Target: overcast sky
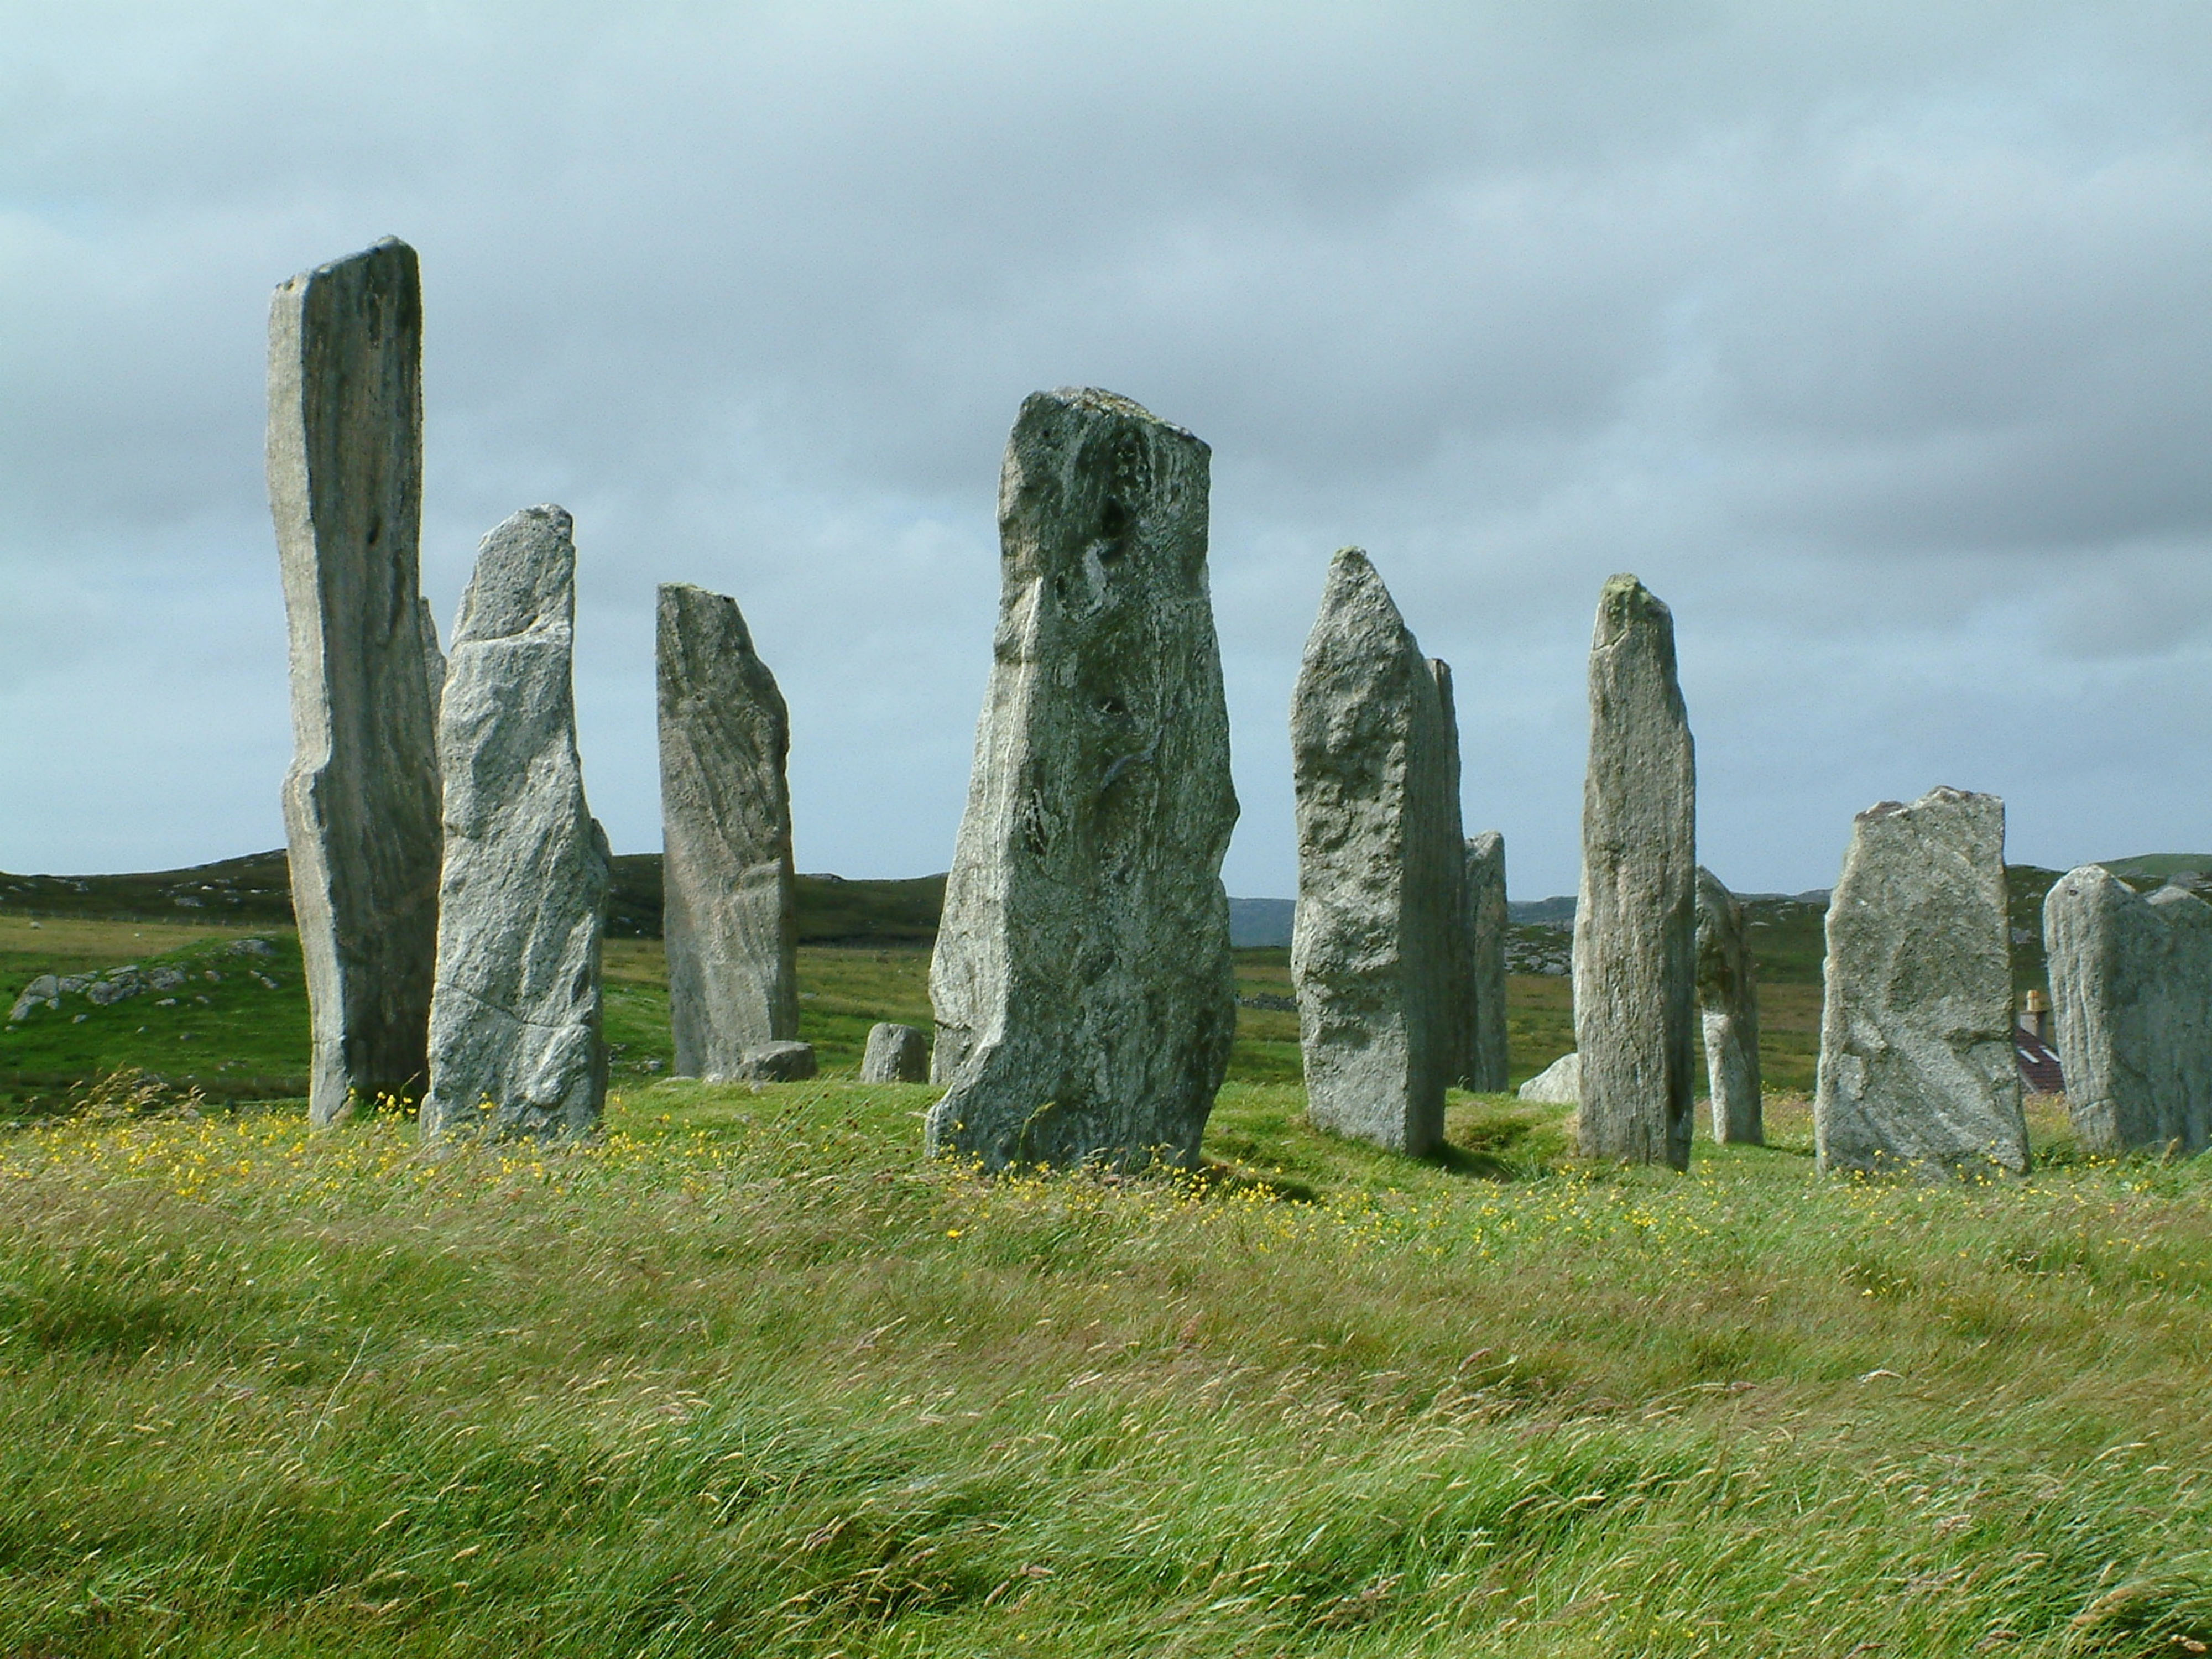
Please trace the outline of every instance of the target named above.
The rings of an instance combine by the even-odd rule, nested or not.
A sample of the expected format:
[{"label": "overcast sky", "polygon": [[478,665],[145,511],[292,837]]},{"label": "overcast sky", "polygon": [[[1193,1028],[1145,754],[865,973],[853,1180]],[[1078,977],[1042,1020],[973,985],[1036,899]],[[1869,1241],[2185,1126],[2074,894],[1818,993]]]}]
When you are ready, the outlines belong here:
[{"label": "overcast sky", "polygon": [[689,580],[737,596],[791,704],[799,867],[890,877],[945,868],[963,798],[997,599],[994,487],[1006,428],[1030,390],[1091,383],[1132,396],[1213,446],[1212,572],[1243,814],[1225,872],[1234,894],[1294,891],[1286,705],[1330,552],[1365,545],[1425,649],[1456,668],[1468,829],[1502,828],[1516,898],[1573,890],[1592,610],[1605,576],[1632,569],[1671,604],[1700,769],[1700,856],[1739,890],[1828,885],[1856,810],[1944,783],[2005,796],[2014,859],[2054,866],[2212,842],[2212,10],[2176,3],[1563,3],[714,5],[95,3],[0,5],[0,868],[68,872],[177,866],[276,846],[289,734],[281,597],[262,477],[266,303],[282,279],[392,233],[420,250],[427,311],[425,585],[447,632],[480,535],[515,507],[552,500],[574,511],[580,558],[579,693],[588,791],[618,851],[659,847],[650,641],[653,584]]}]

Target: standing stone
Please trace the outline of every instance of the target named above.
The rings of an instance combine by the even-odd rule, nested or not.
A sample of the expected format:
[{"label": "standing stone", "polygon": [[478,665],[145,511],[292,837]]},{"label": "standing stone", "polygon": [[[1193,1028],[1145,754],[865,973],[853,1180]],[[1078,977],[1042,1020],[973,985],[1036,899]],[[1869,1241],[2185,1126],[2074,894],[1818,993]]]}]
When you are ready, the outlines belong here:
[{"label": "standing stone", "polygon": [[605,836],[586,805],[575,738],[572,678],[574,560],[570,515],[551,506],[520,510],[485,537],[456,624],[440,724],[445,834],[435,988],[429,1023],[430,1087],[421,1114],[428,1134],[480,1126],[495,1135],[569,1136],[591,1130],[601,1115],[607,1068],[601,1034],[601,945],[611,869]]},{"label": "standing stone", "polygon": [[1474,1089],[1476,1025],[1474,896],[1468,884],[1462,830],[1461,803],[1462,762],[1452,672],[1446,661],[1431,658],[1429,664],[1437,704],[1437,719],[1446,786],[1443,815],[1449,819],[1453,848],[1450,894],[1454,918],[1444,941],[1444,979],[1441,989],[1449,1030],[1448,1086]]},{"label": "standing stone", "polygon": [[2072,870],[2056,884],[2044,900],[2044,933],[2069,1112],[2079,1143],[2088,1152],[2114,1157],[2135,1150],[2167,1150],[2184,1155],[2203,1152],[2212,1139],[2212,906],[2177,885],[2141,896],[2099,866]]},{"label": "standing stone", "polygon": [[929,1048],[922,1032],[912,1026],[880,1022],[872,1027],[868,1034],[860,1071],[860,1081],[872,1083],[921,1083],[928,1079]]},{"label": "standing stone", "polygon": [[1468,1088],[1480,1091],[1503,1091],[1508,1085],[1507,975],[1505,949],[1509,922],[1504,846],[1502,834],[1492,830],[1466,841],[1464,856],[1466,903],[1472,938],[1472,1022]]},{"label": "standing stone", "polygon": [[1714,1140],[1722,1144],[1763,1145],[1763,1101],[1758,1042],[1758,1003],[1755,965],[1750,951],[1745,914],[1741,902],[1709,871],[1700,866],[1697,873],[1697,983],[1701,1012]]},{"label": "standing stone", "polygon": [[1319,1127],[1415,1155],[1433,1152],[1443,1141],[1444,1091],[1461,1062],[1463,916],[1464,846],[1459,833],[1455,775],[1437,678],[1364,550],[1349,547],[1335,555],[1301,665],[1291,711],[1299,875],[1291,954],[1310,1118]]},{"label": "standing stone", "polygon": [[282,790],[292,887],[311,1013],[310,1119],[321,1127],[379,1099],[415,1100],[424,1086],[440,864],[440,783],[418,574],[421,482],[420,289],[414,250],[390,239],[361,253],[295,277],[276,290],[270,319],[267,477],[287,610],[295,756]]},{"label": "standing stone", "polygon": [[1885,801],[1859,814],[1826,916],[1824,1008],[1814,1120],[1820,1170],[1971,1176],[2027,1169],[2027,1143],[2014,1045],[2002,799],[1940,787],[1908,805]]},{"label": "standing stone", "polygon": [[690,586],[663,585],[658,597],[657,675],[664,843],[665,925],[676,1075],[721,1080],[739,1076],[747,1049],[798,1038],[795,892],[787,783],[788,717],[773,675],[757,656],[736,601]]},{"label": "standing stone", "polygon": [[1695,774],[1693,745],[1678,683],[1671,613],[1634,575],[1610,578],[1598,607],[1589,667],[1591,732],[1583,817],[1583,862],[1573,936],[1573,1005],[1580,1068],[1579,1152],[1584,1157],[1688,1167],[1694,1100],[1696,941]]},{"label": "standing stone", "polygon": [[419,621],[429,708],[434,733],[441,709],[447,662],[440,646],[434,611],[428,599],[423,597],[419,602]]},{"label": "standing stone", "polygon": [[1198,439],[1110,392],[1066,389],[1025,399],[1008,442],[1001,482],[1002,594],[993,666],[930,978],[937,1028],[933,1075],[950,1087],[926,1120],[926,1148],[979,1159],[982,1164],[1193,1165],[1235,1032],[1234,977],[1220,866],[1238,811],[1229,768],[1228,723],[1206,566],[1210,452]]}]

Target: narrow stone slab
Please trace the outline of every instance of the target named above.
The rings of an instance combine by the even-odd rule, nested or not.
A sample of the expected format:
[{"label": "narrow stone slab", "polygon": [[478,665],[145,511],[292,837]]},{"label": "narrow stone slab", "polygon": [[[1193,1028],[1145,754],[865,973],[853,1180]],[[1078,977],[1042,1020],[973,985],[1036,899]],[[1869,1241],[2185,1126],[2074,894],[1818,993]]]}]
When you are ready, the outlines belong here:
[{"label": "narrow stone slab", "polygon": [[1699,866],[1697,878],[1697,982],[1702,1019],[1713,1136],[1718,1144],[1763,1144],[1763,1097],[1758,1045],[1759,1023],[1756,975],[1742,904],[1710,871]]},{"label": "narrow stone slab", "polygon": [[1517,1091],[1517,1098],[1533,1103],[1578,1103],[1581,1094],[1581,1061],[1579,1054],[1571,1051],[1522,1085]]},{"label": "narrow stone slab", "polygon": [[1442,766],[1445,779],[1440,817],[1448,820],[1453,848],[1449,896],[1455,918],[1444,939],[1444,980],[1440,990],[1449,1028],[1447,1086],[1472,1089],[1474,1085],[1476,1027],[1474,896],[1468,885],[1460,805],[1462,764],[1453,675],[1448,662],[1431,658],[1429,665],[1437,698],[1438,734],[1443,750]]},{"label": "narrow stone slab", "polygon": [[1002,593],[993,666],[930,978],[937,1030],[933,1072],[949,1089],[926,1121],[927,1150],[976,1158],[987,1167],[1097,1162],[1119,1168],[1193,1164],[1235,1031],[1234,975],[1220,867],[1237,810],[1229,769],[1228,726],[1206,563],[1210,451],[1197,439],[1113,393],[1083,388],[1031,395],[1009,439],[1000,495]]},{"label": "narrow stone slab", "polygon": [[1310,1121],[1329,1130],[1416,1155],[1432,1152],[1443,1139],[1444,1091],[1461,1063],[1464,995],[1464,845],[1459,832],[1455,745],[1447,735],[1437,678],[1364,550],[1349,547],[1335,555],[1303,658],[1291,714],[1299,878],[1291,957]]},{"label": "narrow stone slab", "polygon": [[311,1012],[310,1120],[319,1127],[382,1098],[412,1103],[424,1089],[440,864],[440,790],[431,686],[435,629],[426,642],[418,580],[421,484],[420,295],[416,255],[404,244],[389,239],[362,252],[295,277],[275,291],[270,320],[266,472],[288,617],[294,758],[282,789],[292,886]]},{"label": "narrow stone slab", "polygon": [[1678,683],[1671,613],[1633,575],[1610,578],[1600,597],[1589,665],[1591,732],[1583,817],[1583,863],[1573,937],[1573,1003],[1582,1079],[1577,1147],[1583,1157],[1688,1168],[1695,1085],[1695,770],[1693,745]]},{"label": "narrow stone slab", "polygon": [[658,593],[657,678],[664,845],[664,915],[676,1075],[718,1079],[736,1077],[746,1050],[798,1036],[795,891],[787,765],[790,729],[786,705],[734,600],[689,585],[663,585]]},{"label": "narrow stone slab", "polygon": [[2098,866],[2069,871],[2044,900],[2043,922],[2055,1019],[2070,1121],[2083,1149],[2106,1157],[2151,1149],[2193,1156],[2212,1141],[2212,906],[2180,887],[2166,886],[2145,897]]},{"label": "narrow stone slab", "polygon": [[909,1025],[880,1022],[871,1028],[867,1037],[860,1072],[860,1081],[876,1083],[921,1083],[927,1080],[929,1066],[929,1047],[922,1032]]},{"label": "narrow stone slab", "polygon": [[1504,842],[1501,833],[1492,830],[1465,841],[1465,908],[1472,936],[1471,1035],[1466,1087],[1480,1091],[1502,1091],[1508,1085],[1507,968],[1505,950],[1509,925]]},{"label": "narrow stone slab", "polygon": [[2027,1143],[2011,1032],[2012,994],[2003,854],[2004,807],[1997,796],[1939,788],[1909,805],[1885,801],[1859,814],[1826,916],[1824,1010],[1814,1120],[1821,1170],[1971,1176],[2027,1169]]},{"label": "narrow stone slab", "polygon": [[562,1136],[587,1133],[600,1118],[607,1076],[602,1019],[601,940],[611,871],[605,836],[586,807],[575,739],[573,690],[574,556],[570,515],[550,505],[519,511],[484,538],[455,629],[441,716],[440,751],[445,784],[444,845],[435,988],[429,1024],[430,1087],[421,1112],[426,1134],[477,1127],[495,1135]]}]

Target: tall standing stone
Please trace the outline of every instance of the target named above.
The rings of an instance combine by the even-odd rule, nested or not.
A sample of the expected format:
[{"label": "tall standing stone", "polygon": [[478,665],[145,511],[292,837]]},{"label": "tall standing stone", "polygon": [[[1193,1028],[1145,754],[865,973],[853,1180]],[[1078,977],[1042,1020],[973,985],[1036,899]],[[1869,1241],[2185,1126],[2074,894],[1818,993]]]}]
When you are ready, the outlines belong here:
[{"label": "tall standing stone", "polygon": [[1601,593],[1589,665],[1591,732],[1583,817],[1583,863],[1573,937],[1573,1003],[1580,1070],[1579,1150],[1583,1157],[1688,1166],[1694,1103],[1696,940],[1695,775],[1693,744],[1678,682],[1671,613],[1634,575],[1612,577]]},{"label": "tall standing stone", "polygon": [[1364,550],[1349,547],[1336,554],[1304,654],[1291,712],[1299,876],[1291,955],[1310,1116],[1317,1126],[1412,1154],[1431,1152],[1443,1140],[1444,1091],[1461,1063],[1464,866],[1453,757],[1437,678]]},{"label": "tall standing stone", "polygon": [[798,1038],[795,892],[787,766],[790,728],[786,706],[733,599],[684,585],[663,585],[658,595],[657,677],[664,845],[665,931],[677,1075],[721,1079],[738,1076],[747,1049]]},{"label": "tall standing stone", "polygon": [[2002,802],[1996,796],[1939,788],[1909,805],[1885,801],[1859,814],[1826,916],[1824,1006],[1814,1121],[1821,1170],[1974,1175],[2027,1169],[2027,1145],[2014,1047]]},{"label": "tall standing stone", "polygon": [[424,1087],[440,860],[440,793],[431,686],[435,631],[425,641],[418,567],[422,468],[420,363],[422,313],[416,255],[404,243],[391,240],[291,279],[275,292],[270,319],[267,474],[288,619],[295,757],[282,790],[293,891],[311,1013],[310,1118],[323,1126],[380,1098],[413,1101]]},{"label": "tall standing stone", "polygon": [[1441,991],[1449,1026],[1448,1086],[1474,1089],[1476,1024],[1474,896],[1467,884],[1461,812],[1462,760],[1452,672],[1446,661],[1431,658],[1428,664],[1435,688],[1445,787],[1440,817],[1449,821],[1451,843],[1458,852],[1452,860],[1450,897],[1454,918],[1445,939],[1443,981]]},{"label": "tall standing stone", "polygon": [[1740,901],[1709,871],[1700,866],[1697,873],[1697,984],[1701,1012],[1714,1140],[1722,1144],[1763,1145],[1763,1104],[1759,1057],[1756,969],[1750,950],[1745,911]]},{"label": "tall standing stone", "polygon": [[572,676],[575,556],[569,514],[550,505],[518,511],[484,538],[453,637],[440,724],[445,834],[435,988],[429,1023],[430,1087],[422,1106],[422,1126],[432,1135],[477,1126],[495,1135],[569,1136],[591,1130],[602,1114],[607,1063],[601,1038],[603,928],[611,872],[606,838],[586,807],[575,737]]},{"label": "tall standing stone", "polygon": [[1065,389],[1026,398],[1008,441],[1000,491],[1002,592],[993,665],[930,979],[937,1025],[933,1074],[950,1087],[926,1120],[926,1149],[972,1158],[985,1164],[1192,1164],[1234,1040],[1235,983],[1220,866],[1238,810],[1230,775],[1227,718],[1206,568],[1209,449],[1128,399],[1097,389]]},{"label": "tall standing stone", "polygon": [[2053,886],[2044,901],[2043,922],[2054,1012],[2069,1112],[2079,1144],[2091,1153],[2114,1156],[2141,1149],[2197,1154],[2212,1140],[2212,906],[2182,888],[2170,885],[2141,896],[2099,866],[2071,870]]},{"label": "tall standing stone", "polygon": [[1501,833],[1492,830],[1466,841],[1464,853],[1466,907],[1472,939],[1472,1012],[1467,1088],[1480,1091],[1502,1091],[1509,1085],[1506,948],[1509,920],[1504,842]]}]

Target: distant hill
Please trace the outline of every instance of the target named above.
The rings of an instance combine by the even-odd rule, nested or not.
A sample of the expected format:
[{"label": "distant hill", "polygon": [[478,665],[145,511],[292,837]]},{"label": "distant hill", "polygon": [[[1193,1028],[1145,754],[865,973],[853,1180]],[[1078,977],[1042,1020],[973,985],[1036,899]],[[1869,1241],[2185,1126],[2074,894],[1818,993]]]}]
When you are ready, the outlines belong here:
[{"label": "distant hill", "polygon": [[[2166,880],[2180,876],[2212,876],[2212,854],[2163,854],[2139,855],[2129,858],[2101,861],[2103,867],[2116,876],[2132,882],[2142,879]],[[2203,886],[2204,883],[2190,883],[2193,886]]]}]

